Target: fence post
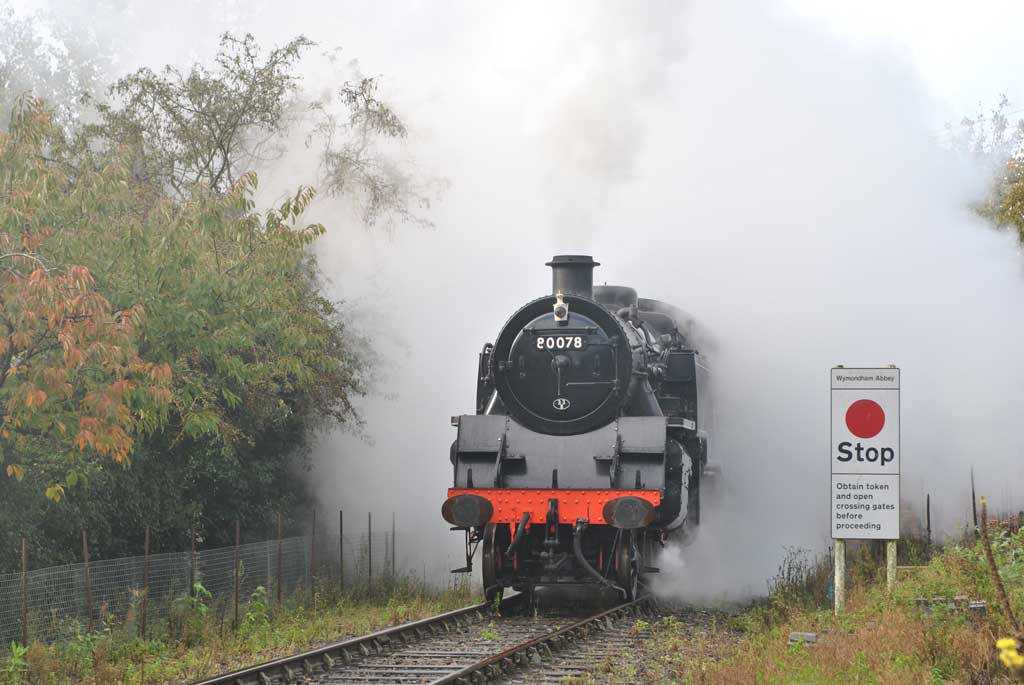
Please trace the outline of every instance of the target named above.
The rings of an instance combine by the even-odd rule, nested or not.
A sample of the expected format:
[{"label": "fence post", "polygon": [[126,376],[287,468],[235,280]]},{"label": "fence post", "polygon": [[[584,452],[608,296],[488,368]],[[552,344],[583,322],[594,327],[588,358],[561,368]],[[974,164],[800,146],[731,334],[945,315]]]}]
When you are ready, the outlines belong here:
[{"label": "fence post", "polygon": [[339,510],[339,575],[340,589],[344,591],[344,555],[343,510]]},{"label": "fence post", "polygon": [[89,633],[92,633],[94,628],[91,585],[89,558],[87,529],[82,528],[83,557],[84,561],[85,583],[88,618],[87,624]]},{"label": "fence post", "polygon": [[372,513],[368,513],[368,591],[372,589]]},{"label": "fence post", "polygon": [[931,532],[930,499],[930,493],[926,495],[926,524],[927,546],[927,550],[929,561],[931,558]]},{"label": "fence post", "polygon": [[971,497],[972,501],[972,508],[974,531],[975,538],[977,538],[979,527],[977,504],[977,498],[975,488],[975,483],[973,471],[973,465],[970,470]]},{"label": "fence post", "polygon": [[23,536],[22,540],[21,551],[22,570],[21,579],[21,612],[22,634],[22,646],[27,648],[28,644],[27,602],[27,541]]},{"label": "fence post", "polygon": [[309,583],[311,596],[315,593],[316,571],[316,555],[317,511],[315,506],[312,513],[311,557],[310,558]]},{"label": "fence post", "polygon": [[238,630],[239,620],[239,604],[240,582],[240,555],[240,522],[236,517],[235,530],[234,567],[234,618],[233,625],[235,630]]},{"label": "fence post", "polygon": [[196,561],[196,540],[195,527],[190,528],[191,546],[189,572],[189,595],[190,597],[194,596]]},{"label": "fence post", "polygon": [[282,556],[283,552],[282,540],[283,532],[283,518],[282,513],[278,510],[277,520],[278,524],[277,531],[277,583],[276,602],[279,609],[282,601],[283,581],[283,560]]},{"label": "fence post", "polygon": [[145,526],[144,545],[143,585],[143,591],[140,622],[140,636],[144,641],[146,638],[148,601],[149,581],[149,560],[150,538],[150,526]]},{"label": "fence post", "polygon": [[897,572],[897,540],[886,540],[886,576],[887,592],[891,594],[895,588]]},{"label": "fence post", "polygon": [[396,548],[395,543],[396,533],[395,514],[393,511],[392,516],[391,547],[391,559],[392,563],[391,572],[392,578],[396,577],[396,557],[395,552]]}]

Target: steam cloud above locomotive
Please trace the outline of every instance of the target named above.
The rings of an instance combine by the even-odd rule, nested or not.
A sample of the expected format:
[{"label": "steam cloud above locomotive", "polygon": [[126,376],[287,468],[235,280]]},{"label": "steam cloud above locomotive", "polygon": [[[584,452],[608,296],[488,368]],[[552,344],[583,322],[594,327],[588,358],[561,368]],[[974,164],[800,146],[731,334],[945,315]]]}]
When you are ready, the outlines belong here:
[{"label": "steam cloud above locomotive", "polygon": [[[983,197],[985,175],[941,146],[941,124],[973,110],[975,100],[941,114],[905,55],[882,45],[852,45],[821,26],[774,6],[744,1],[693,3],[530,5],[404,5],[403,14],[370,12],[358,3],[324,6],[311,37],[326,47],[339,43],[369,71],[384,74],[382,93],[409,119],[409,152],[452,182],[442,201],[430,209],[437,231],[367,232],[342,202],[321,193],[309,216],[330,227],[316,249],[330,271],[329,295],[352,306],[352,329],[366,332],[366,346],[381,356],[381,378],[360,403],[366,437],[334,432],[316,447],[313,476],[323,508],[397,515],[399,530],[418,526],[400,538],[398,562],[443,585],[463,552],[437,516],[439,494],[452,480],[438,447],[451,442],[449,416],[473,411],[471,358],[522,301],[548,290],[542,256],[579,250],[600,256],[597,274],[683,306],[715,335],[716,347],[695,340],[702,357],[713,350],[717,423],[712,449],[724,468],[722,507],[703,490],[701,536],[673,564],[660,560],[659,588],[689,597],[763,593],[787,546],[823,550],[829,545],[827,499],[818,495],[827,479],[828,404],[821,373],[838,363],[898,363],[908,374],[904,451],[904,496],[918,509],[930,492],[935,531],[958,531],[969,496],[969,467],[1000,507],[1000,487],[1015,493],[1020,447],[1013,433],[1021,373],[1020,270],[1016,247],[967,210]],[[106,26],[123,26],[108,41],[153,67],[215,43],[221,27],[209,22],[211,4],[166,10],[155,23],[120,12],[103,17]],[[236,28],[277,44],[310,29],[303,14],[285,6],[231,7]],[[276,173],[260,175],[261,197],[270,203],[310,170],[310,150],[296,139]],[[315,91],[330,86],[326,69],[309,73]],[[70,17],[95,26],[97,7]]]}]

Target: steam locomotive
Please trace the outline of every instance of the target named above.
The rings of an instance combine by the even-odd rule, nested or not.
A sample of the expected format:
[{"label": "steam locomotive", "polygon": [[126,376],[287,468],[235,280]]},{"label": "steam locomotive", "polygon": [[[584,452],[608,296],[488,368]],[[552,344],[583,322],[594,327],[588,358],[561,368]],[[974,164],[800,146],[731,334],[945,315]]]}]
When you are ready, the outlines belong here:
[{"label": "steam locomotive", "polygon": [[593,269],[600,264],[587,255],[558,255],[546,264],[553,269],[553,293],[525,304],[505,323],[494,343],[485,344],[479,356],[475,414],[452,417],[458,435],[450,450],[455,480],[442,507],[443,519],[465,534],[466,565],[452,572],[471,573],[476,549],[481,546],[482,582],[489,600],[511,587],[527,593],[544,584],[592,584],[615,590],[628,599],[638,597],[644,575],[659,570],[651,565],[656,551],[672,535],[689,535],[701,521],[701,478],[714,472],[708,467],[708,444],[714,416],[709,393],[709,367],[694,345],[701,333],[690,316],[668,303],[638,297],[634,288],[593,284]]}]

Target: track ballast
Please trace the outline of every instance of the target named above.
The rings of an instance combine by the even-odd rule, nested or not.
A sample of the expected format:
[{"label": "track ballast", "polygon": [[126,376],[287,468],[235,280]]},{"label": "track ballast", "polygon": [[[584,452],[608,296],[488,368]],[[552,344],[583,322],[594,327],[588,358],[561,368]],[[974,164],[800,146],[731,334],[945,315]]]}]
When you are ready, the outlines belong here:
[{"label": "track ballast", "polygon": [[581,673],[622,640],[637,618],[652,612],[652,602],[646,598],[582,616],[565,608],[539,611],[526,605],[522,594],[505,599],[498,608],[492,604],[479,604],[323,647],[194,683],[198,685],[288,685],[302,683],[337,685],[376,683],[398,685],[417,683],[550,682]]}]

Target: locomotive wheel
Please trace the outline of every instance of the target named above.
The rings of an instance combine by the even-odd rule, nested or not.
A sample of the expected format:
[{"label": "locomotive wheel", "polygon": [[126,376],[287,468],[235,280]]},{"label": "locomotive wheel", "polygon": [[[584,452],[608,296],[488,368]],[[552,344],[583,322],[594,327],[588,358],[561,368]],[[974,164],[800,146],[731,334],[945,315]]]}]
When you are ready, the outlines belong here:
[{"label": "locomotive wheel", "polygon": [[507,526],[488,523],[485,528],[482,543],[482,579],[486,601],[490,602],[496,599],[500,600],[503,595],[504,587],[501,583],[501,573],[504,562],[504,552],[510,543]]},{"label": "locomotive wheel", "polygon": [[619,544],[616,550],[616,558],[615,563],[617,584],[626,591],[626,601],[634,601],[638,596],[641,565],[641,558],[638,546],[638,536],[632,531],[623,531]]}]

